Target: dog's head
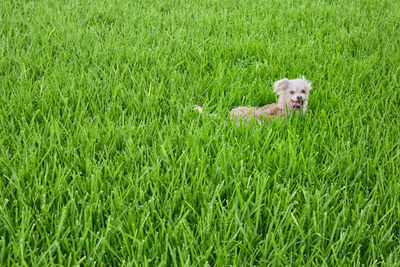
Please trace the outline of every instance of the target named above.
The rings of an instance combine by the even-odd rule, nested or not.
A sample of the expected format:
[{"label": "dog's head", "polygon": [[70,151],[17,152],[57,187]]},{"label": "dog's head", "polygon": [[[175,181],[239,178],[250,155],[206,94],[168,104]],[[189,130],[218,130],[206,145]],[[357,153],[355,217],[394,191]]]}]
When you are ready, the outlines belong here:
[{"label": "dog's head", "polygon": [[279,96],[278,104],[286,106],[287,110],[296,109],[297,111],[302,110],[305,112],[308,102],[309,91],[311,90],[311,82],[307,81],[304,76],[300,79],[294,79],[290,80],[285,78],[274,83],[274,90]]}]

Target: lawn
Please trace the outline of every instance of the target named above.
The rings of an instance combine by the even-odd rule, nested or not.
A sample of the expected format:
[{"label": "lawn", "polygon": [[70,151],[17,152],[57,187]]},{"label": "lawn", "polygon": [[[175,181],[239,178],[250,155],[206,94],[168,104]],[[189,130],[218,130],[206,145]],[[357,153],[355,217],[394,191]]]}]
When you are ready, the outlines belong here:
[{"label": "lawn", "polygon": [[[3,0],[0,7],[0,265],[35,266],[53,265],[150,266],[349,265],[400,265],[400,2],[396,0],[315,1],[273,0],[239,1],[235,0],[139,1],[119,0],[88,1],[78,0]],[[258,106],[274,102],[273,83],[283,77],[296,78],[303,75],[313,83],[306,115],[296,116],[263,126],[256,125],[235,127],[225,118],[230,109],[240,105]],[[207,111],[218,114],[219,119],[209,119],[191,110],[196,103]]]}]

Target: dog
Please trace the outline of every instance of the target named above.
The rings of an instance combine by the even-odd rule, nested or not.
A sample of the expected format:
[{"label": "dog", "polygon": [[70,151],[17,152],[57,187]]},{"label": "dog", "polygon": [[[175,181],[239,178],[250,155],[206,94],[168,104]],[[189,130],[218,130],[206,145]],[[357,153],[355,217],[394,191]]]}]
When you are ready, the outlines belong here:
[{"label": "dog", "polygon": [[[298,113],[305,113],[308,103],[308,98],[311,87],[311,82],[306,80],[304,76],[301,78],[295,79],[291,79],[284,78],[274,83],[274,92],[279,96],[277,103],[269,104],[258,108],[256,107],[238,107],[231,110],[229,116],[231,120],[237,124],[244,123],[247,125],[251,120],[255,119],[261,126],[265,121],[270,122],[276,118],[282,117],[286,118],[288,114],[294,110]],[[195,106],[194,109],[203,114],[203,109],[199,106]],[[217,116],[214,114],[206,114],[213,117]]]}]

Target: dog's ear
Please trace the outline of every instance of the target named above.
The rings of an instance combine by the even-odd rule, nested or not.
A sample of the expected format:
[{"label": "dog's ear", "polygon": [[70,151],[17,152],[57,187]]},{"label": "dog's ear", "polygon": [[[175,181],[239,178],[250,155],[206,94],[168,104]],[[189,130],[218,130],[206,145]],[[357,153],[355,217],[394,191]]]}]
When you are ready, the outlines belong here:
[{"label": "dog's ear", "polygon": [[284,91],[289,85],[289,80],[286,78],[282,78],[284,79],[275,82],[274,85],[274,92],[278,94],[278,95],[282,93],[282,91]]},{"label": "dog's ear", "polygon": [[305,76],[302,76],[302,78],[306,84],[308,90],[311,90],[312,86],[311,87],[311,82],[307,80],[306,80]]}]

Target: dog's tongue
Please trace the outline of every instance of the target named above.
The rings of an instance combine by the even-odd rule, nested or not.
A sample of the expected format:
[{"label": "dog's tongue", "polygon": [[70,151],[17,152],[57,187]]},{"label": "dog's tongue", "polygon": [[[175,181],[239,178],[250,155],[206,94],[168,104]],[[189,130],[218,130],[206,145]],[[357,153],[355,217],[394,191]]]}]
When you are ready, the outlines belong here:
[{"label": "dog's tongue", "polygon": [[293,107],[300,108],[301,106],[300,102],[293,102]]}]

